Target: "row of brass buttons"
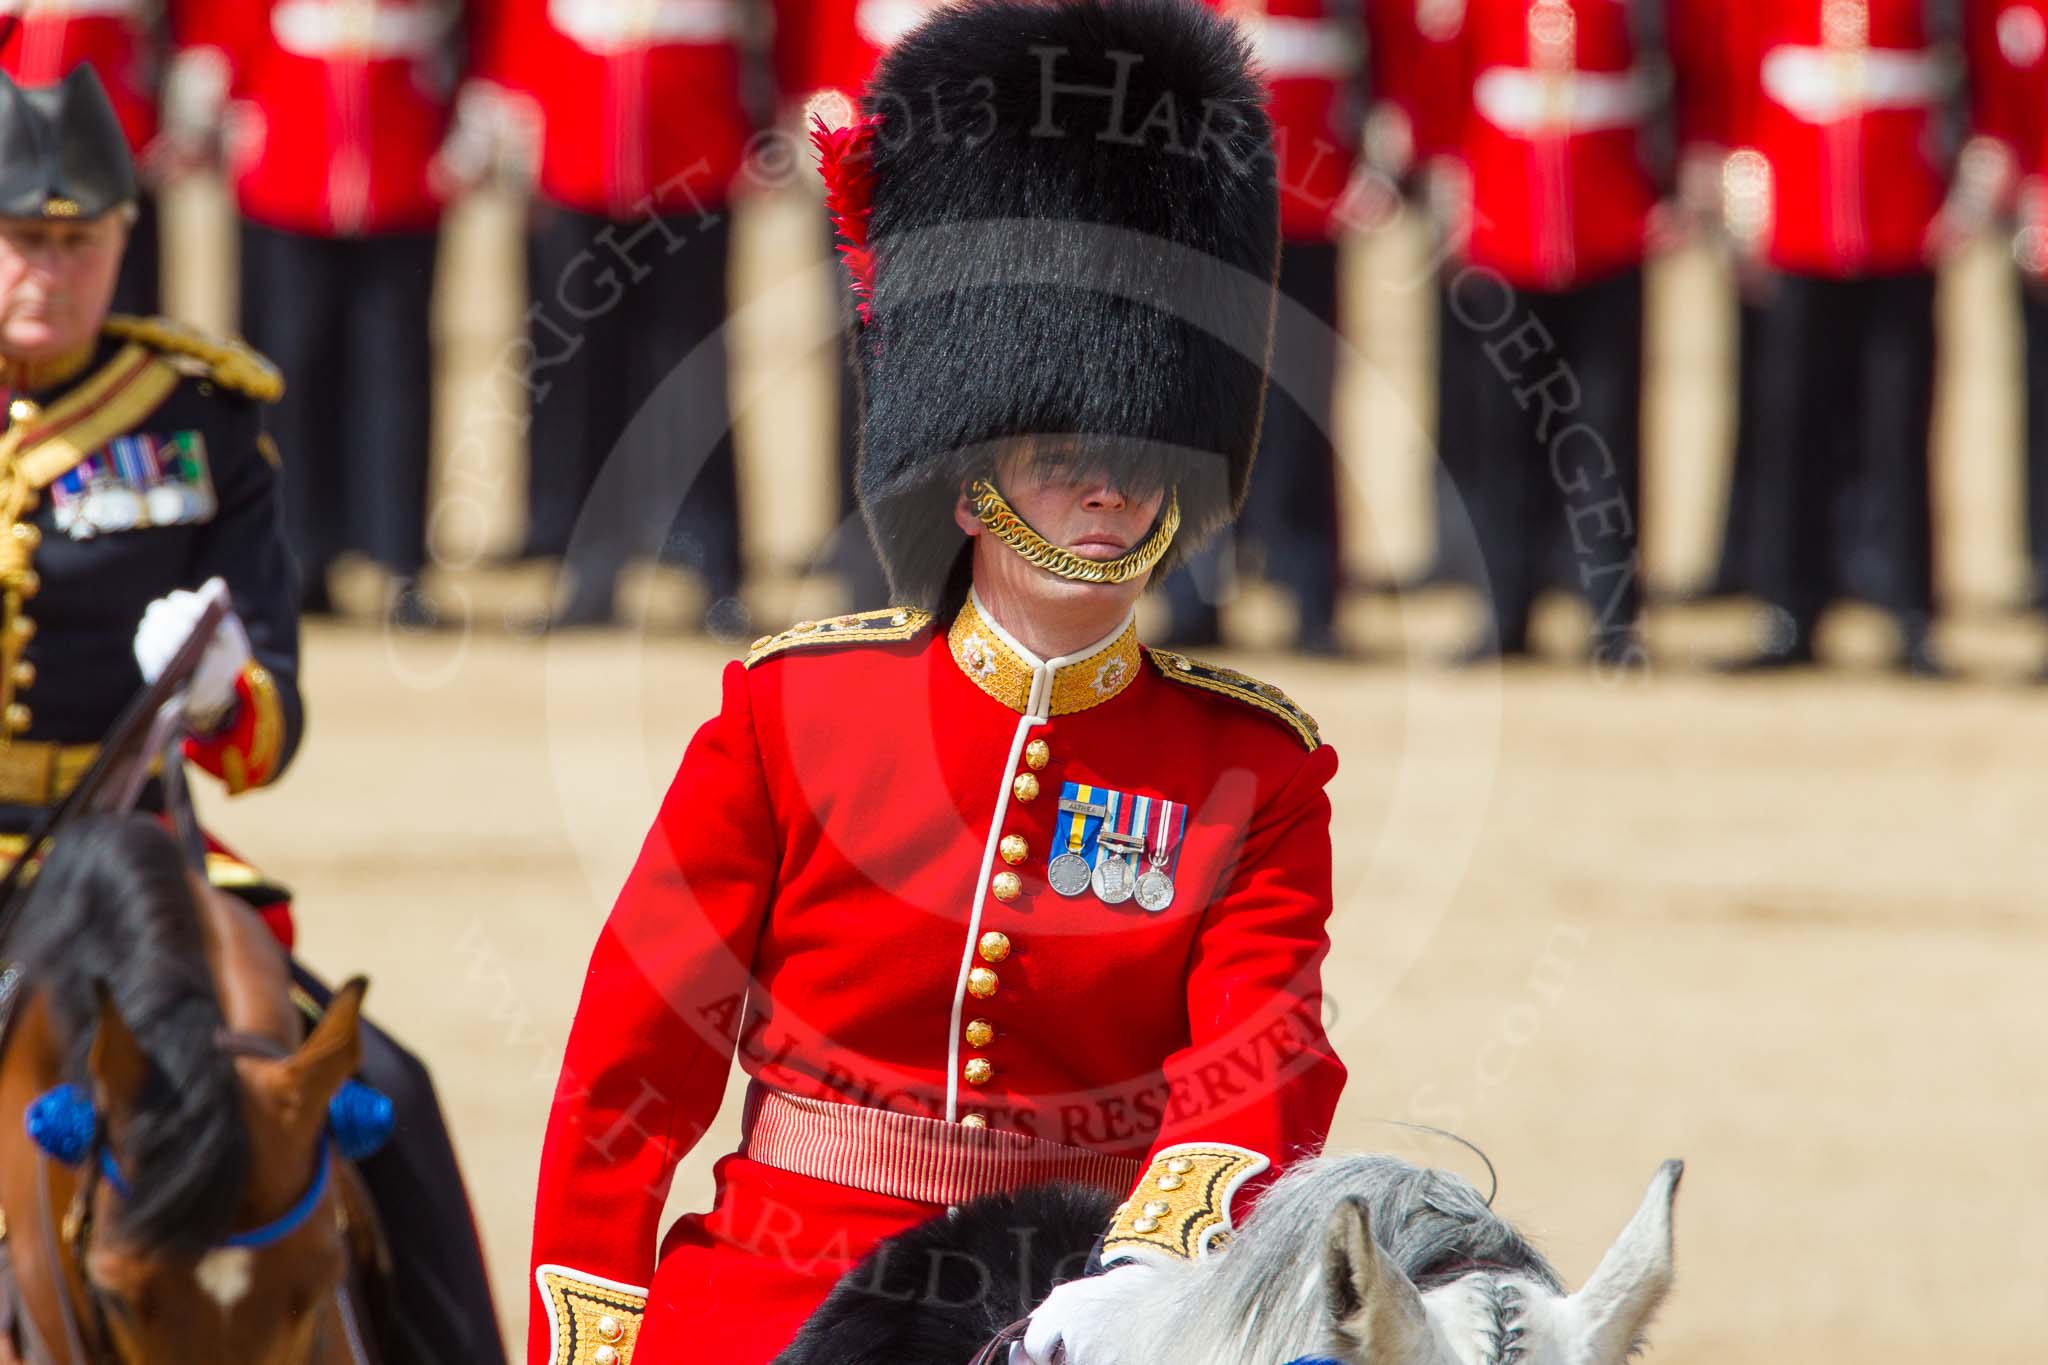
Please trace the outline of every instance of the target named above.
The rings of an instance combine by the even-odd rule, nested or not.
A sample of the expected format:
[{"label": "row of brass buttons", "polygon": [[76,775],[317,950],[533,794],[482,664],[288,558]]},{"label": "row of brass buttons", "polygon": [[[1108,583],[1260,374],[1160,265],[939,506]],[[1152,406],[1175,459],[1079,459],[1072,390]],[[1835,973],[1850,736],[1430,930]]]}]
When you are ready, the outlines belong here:
[{"label": "row of brass buttons", "polygon": [[[1030,858],[1030,844],[1022,835],[1011,833],[1000,838],[997,852],[1007,867],[995,874],[989,889],[998,902],[1008,904],[1021,897],[1024,887],[1022,876],[1011,870]],[[1051,761],[1050,747],[1042,738],[1029,741],[1023,754],[1027,770],[1015,775],[1011,792],[1017,801],[1027,804],[1036,800],[1042,790],[1038,775]],[[1013,946],[1007,934],[992,930],[980,935],[976,951],[984,964],[1000,964],[1010,956]],[[991,965],[977,965],[969,971],[967,987],[969,994],[982,1001],[995,997],[1001,982]],[[988,1018],[979,1017],[969,1020],[964,1031],[967,1044],[977,1051],[987,1049],[997,1036],[994,1024]],[[994,1062],[985,1056],[971,1056],[963,1063],[963,1079],[970,1085],[983,1088],[994,1079]],[[960,1120],[967,1127],[986,1128],[986,1115],[971,1111]]]}]

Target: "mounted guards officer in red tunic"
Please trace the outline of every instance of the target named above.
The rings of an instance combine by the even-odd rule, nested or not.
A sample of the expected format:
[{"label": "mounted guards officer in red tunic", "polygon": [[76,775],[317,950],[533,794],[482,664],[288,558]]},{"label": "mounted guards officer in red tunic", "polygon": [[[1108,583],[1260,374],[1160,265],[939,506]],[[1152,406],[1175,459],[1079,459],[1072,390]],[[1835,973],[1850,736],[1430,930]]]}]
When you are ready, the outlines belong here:
[{"label": "mounted guards officer in red tunic", "polygon": [[[231,609],[188,686],[186,759],[239,793],[273,784],[292,762],[305,726],[298,682],[298,578],[283,536],[279,503],[280,454],[266,431],[266,409],[282,392],[278,372],[257,352],[166,320],[107,315],[134,210],[136,174],[114,107],[91,69],[76,67],[60,86],[24,88],[0,74],[0,671],[0,871],[10,866],[49,811],[76,787],[130,700],[170,663],[202,613],[205,593],[224,593]],[[504,1358],[463,1184],[426,1069],[388,1036],[364,1021],[362,1077],[393,1100],[397,1122],[390,1145],[358,1166],[376,1202],[392,1254],[396,1313],[384,1358],[401,1365]],[[288,948],[293,938],[287,894],[217,847],[206,858],[212,883],[247,901]],[[301,970],[298,980],[316,1009],[326,990]],[[161,810],[162,792],[151,782],[141,804]]]},{"label": "mounted guards officer in red tunic", "polygon": [[[1279,217],[1270,128],[1239,32],[1189,0],[984,0],[943,11],[886,56],[854,126],[821,134],[830,196],[861,298],[862,507],[902,606],[794,627],[726,669],[722,712],[697,733],[595,948],[548,1125],[537,1200],[529,1361],[759,1363],[776,1356],[842,1275],[881,1239],[977,1196],[1052,1180],[1082,1181],[1127,1199],[1105,1237],[1109,1287],[1150,1258],[1212,1254],[1266,1178],[1323,1143],[1345,1075],[1323,1032],[1320,975],[1332,898],[1328,783],[1337,764],[1312,721],[1272,686],[1137,643],[1135,603],[1146,582],[1234,515],[1252,471],[1272,318]],[[674,1168],[714,1120],[734,1052],[751,1077],[741,1149],[721,1159],[714,1207],[657,1228]],[[1040,1341],[1079,1329],[1070,1298],[1041,1308]]]}]

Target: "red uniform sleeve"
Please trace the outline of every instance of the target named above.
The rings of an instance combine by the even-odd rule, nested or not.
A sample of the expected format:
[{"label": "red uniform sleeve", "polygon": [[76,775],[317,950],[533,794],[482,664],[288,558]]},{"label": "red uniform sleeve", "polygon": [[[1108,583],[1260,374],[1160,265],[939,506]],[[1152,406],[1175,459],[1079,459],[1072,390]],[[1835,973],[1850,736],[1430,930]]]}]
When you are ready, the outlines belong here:
[{"label": "red uniform sleeve", "polygon": [[1191,960],[1188,984],[1190,1043],[1163,1064],[1171,1096],[1146,1173],[1113,1224],[1104,1249],[1110,1260],[1149,1250],[1192,1259],[1220,1243],[1263,1185],[1293,1161],[1321,1151],[1347,1074],[1322,1028],[1321,968],[1328,950],[1327,923],[1332,903],[1331,805],[1324,789],[1336,770],[1335,753],[1327,747],[1316,750],[1260,813],[1247,835],[1230,889],[1209,908]]},{"label": "red uniform sleeve", "polygon": [[593,952],[547,1126],[537,1189],[533,1254],[536,1290],[529,1337],[532,1362],[554,1361],[554,1340],[601,1307],[630,1345],[656,1258],[659,1215],[676,1165],[714,1120],[724,1090],[758,937],[775,886],[779,839],[759,756],[745,672],[736,662],[726,670],[722,712],[695,735]]},{"label": "red uniform sleeve", "polygon": [[1728,149],[1734,141],[1730,125],[1734,115],[1729,17],[1718,0],[1668,0],[1668,44],[1673,77],[1677,136],[1681,148]]}]

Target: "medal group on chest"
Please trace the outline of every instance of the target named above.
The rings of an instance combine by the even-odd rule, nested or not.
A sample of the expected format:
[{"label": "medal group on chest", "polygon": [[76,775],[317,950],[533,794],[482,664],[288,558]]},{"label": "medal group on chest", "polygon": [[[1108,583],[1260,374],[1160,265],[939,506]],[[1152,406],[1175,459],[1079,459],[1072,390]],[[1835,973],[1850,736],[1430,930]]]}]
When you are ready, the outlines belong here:
[{"label": "medal group on chest", "polygon": [[1064,784],[1047,878],[1052,890],[1071,899],[1091,892],[1105,905],[1117,906],[1135,901],[1142,909],[1155,914],[1170,908],[1175,896],[1174,872],[1187,811],[1182,803],[1071,781]]}]

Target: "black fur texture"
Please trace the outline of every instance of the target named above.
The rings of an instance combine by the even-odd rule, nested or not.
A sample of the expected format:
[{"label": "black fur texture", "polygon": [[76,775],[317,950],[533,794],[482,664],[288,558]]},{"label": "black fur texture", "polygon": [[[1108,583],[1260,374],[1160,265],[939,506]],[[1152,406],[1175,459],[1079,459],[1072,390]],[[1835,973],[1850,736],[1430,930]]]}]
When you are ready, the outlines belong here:
[{"label": "black fur texture", "polygon": [[1270,125],[1247,45],[1235,27],[1193,0],[965,0],[913,31],[885,57],[865,99],[876,119],[871,237],[876,259],[871,317],[854,344],[862,388],[861,504],[900,601],[943,610],[965,541],[949,515],[964,482],[987,474],[1015,437],[1055,438],[1065,457],[1111,472],[1134,494],[1176,486],[1184,513],[1183,552],[1235,515],[1250,474],[1264,394],[1278,252],[1278,205]]},{"label": "black fur texture", "polygon": [[66,1079],[90,1088],[86,1062],[98,1024],[95,983],[105,982],[124,1020],[151,1060],[152,1071],[136,1111],[127,1117],[116,1153],[132,1194],[121,1203],[120,1232],[144,1247],[196,1252],[213,1246],[229,1231],[246,1183],[249,1150],[233,1063],[216,1042],[224,1024],[202,942],[197,910],[178,847],[155,819],[136,815],[91,817],[68,827],[52,842],[47,859],[26,896],[17,940],[9,946],[26,974],[27,988],[43,990],[66,1049]]},{"label": "black fur texture", "polygon": [[977,1201],[886,1240],[845,1276],[773,1365],[965,1365],[1006,1327],[1028,1315],[1056,1284],[1085,1275],[1097,1241],[1112,1217],[1117,1201],[1103,1192],[1081,1186],[1049,1185]]}]

